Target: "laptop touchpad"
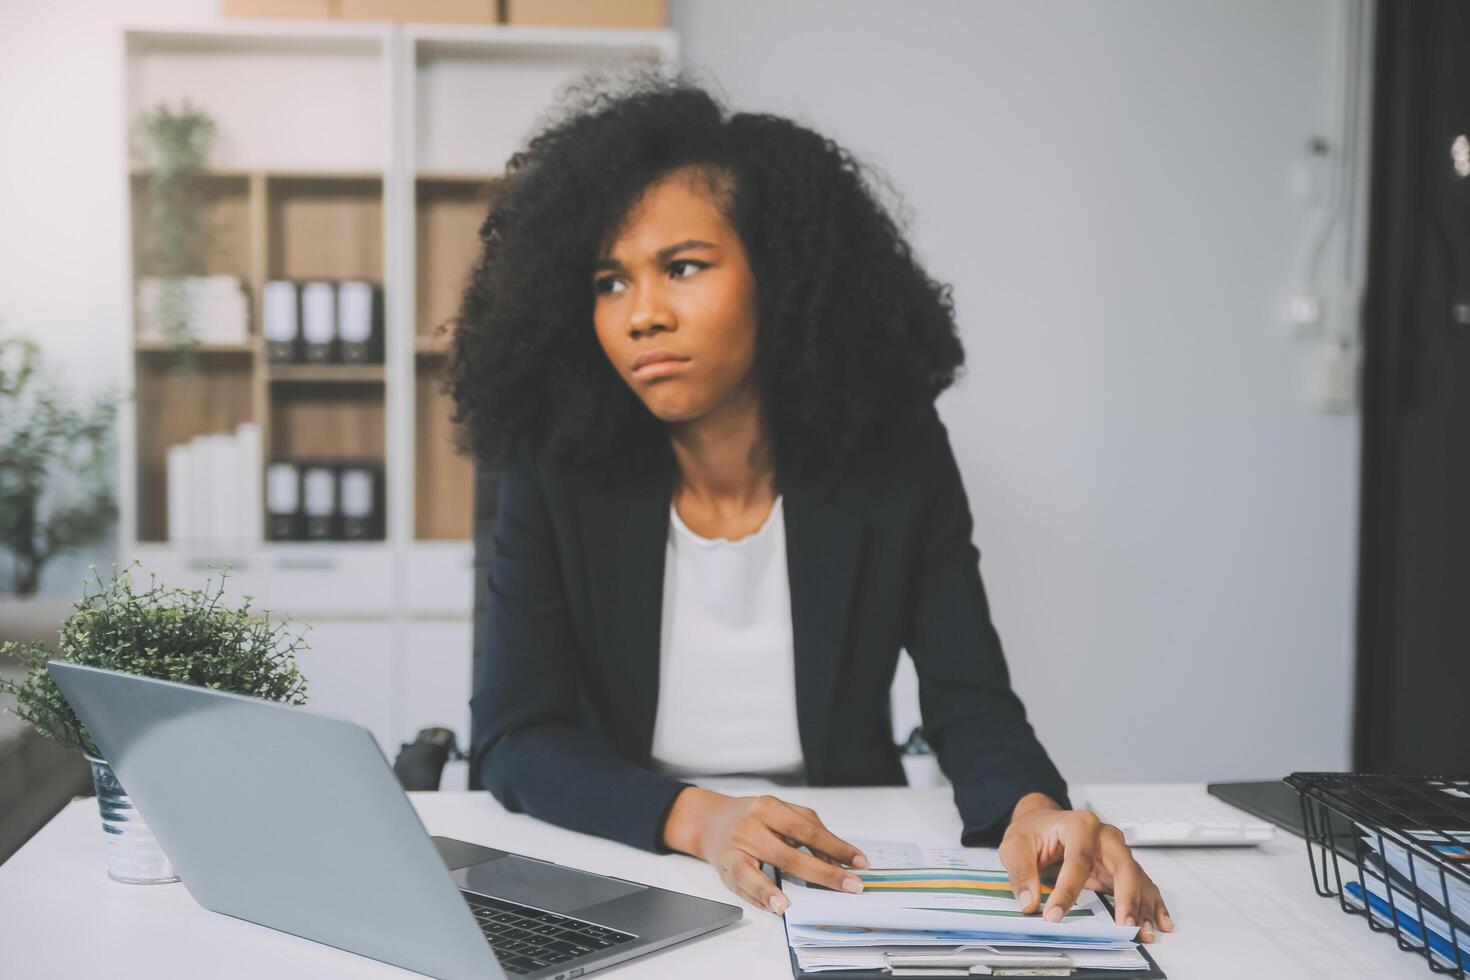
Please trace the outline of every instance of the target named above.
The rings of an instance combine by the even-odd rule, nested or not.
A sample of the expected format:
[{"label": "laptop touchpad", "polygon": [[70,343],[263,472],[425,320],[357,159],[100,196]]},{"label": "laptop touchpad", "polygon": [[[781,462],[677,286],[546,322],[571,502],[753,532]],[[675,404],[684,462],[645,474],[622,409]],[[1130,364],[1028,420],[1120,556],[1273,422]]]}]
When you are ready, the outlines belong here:
[{"label": "laptop touchpad", "polygon": [[551,910],[570,912],[644,890],[646,886],[610,879],[515,855],[508,855],[502,858],[451,871],[452,876],[461,889]]}]

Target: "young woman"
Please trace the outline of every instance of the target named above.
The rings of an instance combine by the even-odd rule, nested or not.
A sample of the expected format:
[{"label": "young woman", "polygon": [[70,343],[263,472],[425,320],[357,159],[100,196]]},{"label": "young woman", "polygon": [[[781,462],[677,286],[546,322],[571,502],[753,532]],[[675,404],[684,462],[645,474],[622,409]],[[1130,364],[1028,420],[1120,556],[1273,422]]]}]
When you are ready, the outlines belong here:
[{"label": "young woman", "polygon": [[[755,772],[787,785],[901,785],[905,780],[890,730],[889,689],[901,647],[917,665],[924,730],[953,786],[967,845],[998,845],[1023,909],[1058,921],[1083,887],[1113,891],[1119,923],[1140,925],[1144,941],[1173,926],[1161,898],[1116,829],[1070,807],[1065,784],[1027,723],[989,618],[966,495],[934,398],[952,383],[963,359],[949,288],[929,278],[873,190],[870,171],[834,142],[781,116],[731,113],[695,83],[648,74],[609,94],[595,84],[511,158],[503,188],[482,227],[483,259],[465,291],[450,382],[469,450],[504,462],[491,566],[485,657],[475,688],[473,764],[505,807],[657,852],[683,851],[711,863],[729,888],[757,906],[781,913],[786,900],[759,869],[763,860],[806,879],[857,892],[864,855],[826,828],[816,812],[773,796],[735,798],[691,785],[692,776]],[[1059,865],[1056,887],[1043,907],[1039,872]]]}]

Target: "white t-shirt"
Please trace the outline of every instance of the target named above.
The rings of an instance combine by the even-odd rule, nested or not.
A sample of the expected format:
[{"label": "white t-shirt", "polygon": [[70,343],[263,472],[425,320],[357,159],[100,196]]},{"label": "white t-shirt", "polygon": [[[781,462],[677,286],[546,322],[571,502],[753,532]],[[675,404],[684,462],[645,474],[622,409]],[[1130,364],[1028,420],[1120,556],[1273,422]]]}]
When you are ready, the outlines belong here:
[{"label": "white t-shirt", "polygon": [[759,531],[738,540],[705,538],[688,529],[671,503],[664,573],[659,688],[652,754],[657,769],[673,776],[757,774],[799,778],[803,762],[796,712],[794,653],[782,503],[779,495]]}]

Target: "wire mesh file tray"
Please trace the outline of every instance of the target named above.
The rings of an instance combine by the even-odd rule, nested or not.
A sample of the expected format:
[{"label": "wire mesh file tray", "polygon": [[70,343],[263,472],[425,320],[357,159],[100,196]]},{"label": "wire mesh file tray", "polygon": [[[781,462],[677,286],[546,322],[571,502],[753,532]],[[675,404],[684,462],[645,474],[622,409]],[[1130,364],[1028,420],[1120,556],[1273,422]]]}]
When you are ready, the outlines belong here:
[{"label": "wire mesh file tray", "polygon": [[1299,792],[1314,886],[1319,895],[1337,898],[1344,912],[1362,917],[1372,931],[1391,933],[1401,949],[1424,956],[1432,972],[1464,979],[1470,971],[1470,776],[1432,776],[1325,773],[1295,773],[1284,780]]}]

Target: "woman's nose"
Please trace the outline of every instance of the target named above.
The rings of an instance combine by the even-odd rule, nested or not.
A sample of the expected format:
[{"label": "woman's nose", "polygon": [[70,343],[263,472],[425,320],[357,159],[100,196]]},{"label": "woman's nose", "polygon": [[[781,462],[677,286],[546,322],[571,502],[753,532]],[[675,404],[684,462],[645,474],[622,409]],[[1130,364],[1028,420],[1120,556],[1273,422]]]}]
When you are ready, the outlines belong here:
[{"label": "woman's nose", "polygon": [[645,285],[636,286],[633,308],[628,323],[630,335],[635,337],[674,329],[674,320],[664,301],[661,291],[656,287]]}]

